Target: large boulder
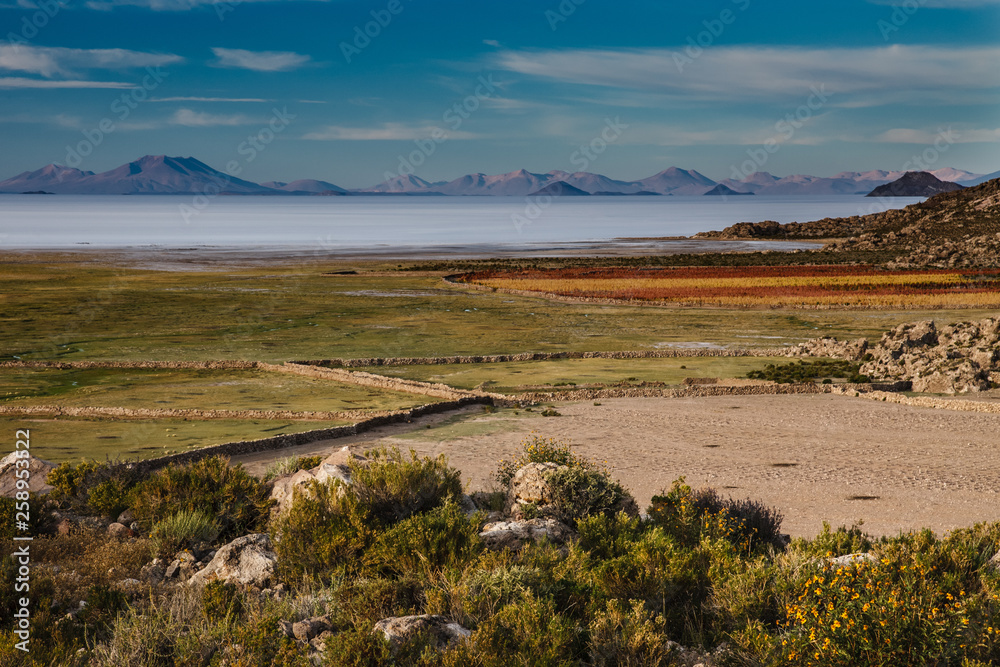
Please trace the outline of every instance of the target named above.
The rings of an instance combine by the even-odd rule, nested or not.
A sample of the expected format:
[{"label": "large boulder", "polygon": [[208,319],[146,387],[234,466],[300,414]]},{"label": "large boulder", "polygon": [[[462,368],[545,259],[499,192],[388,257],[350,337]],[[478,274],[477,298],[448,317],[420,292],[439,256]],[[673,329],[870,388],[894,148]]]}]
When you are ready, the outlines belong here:
[{"label": "large boulder", "polygon": [[200,586],[214,580],[220,580],[227,583],[264,588],[274,574],[277,558],[269,537],[265,534],[251,534],[236,539],[219,549],[207,566],[193,575],[189,581],[191,585]]},{"label": "large boulder", "polygon": [[[18,478],[16,474],[18,470],[28,470],[29,474],[27,478],[28,484],[27,490],[39,494],[46,494],[54,488],[46,482],[47,474],[55,468],[55,464],[29,455],[27,458],[20,458],[16,450],[0,459],[0,496],[4,497],[13,498],[18,490],[17,485]],[[27,466],[17,466],[17,460],[27,461]]]},{"label": "large boulder", "polygon": [[395,649],[417,634],[425,634],[430,636],[437,648],[445,648],[450,645],[466,639],[471,635],[471,631],[445,617],[436,615],[416,615],[382,619],[374,625],[373,633],[381,632]]},{"label": "large boulder", "polygon": [[279,514],[290,508],[296,487],[305,491],[314,480],[322,484],[327,483],[332,479],[336,479],[349,486],[352,482],[350,466],[351,462],[368,462],[365,457],[352,453],[349,447],[345,446],[324,459],[318,466],[309,470],[300,470],[293,474],[279,478],[274,482],[271,493],[271,498],[276,501],[274,513]]},{"label": "large boulder", "polygon": [[553,499],[552,488],[547,479],[548,475],[555,471],[566,467],[550,462],[542,462],[540,463],[530,463],[519,469],[514,475],[510,484],[510,499],[512,503],[521,504],[547,505],[551,503]]},{"label": "large boulder", "polygon": [[832,337],[825,337],[810,340],[791,348],[789,356],[820,357],[841,359],[849,361],[857,361],[862,359],[867,352],[870,343],[864,338],[842,342]]},{"label": "large boulder", "polygon": [[544,539],[557,544],[563,544],[576,536],[575,532],[563,523],[554,519],[548,518],[513,521],[502,521],[490,523],[485,525],[479,535],[486,548],[493,550],[501,550],[505,549],[518,550],[528,542],[538,542]]}]

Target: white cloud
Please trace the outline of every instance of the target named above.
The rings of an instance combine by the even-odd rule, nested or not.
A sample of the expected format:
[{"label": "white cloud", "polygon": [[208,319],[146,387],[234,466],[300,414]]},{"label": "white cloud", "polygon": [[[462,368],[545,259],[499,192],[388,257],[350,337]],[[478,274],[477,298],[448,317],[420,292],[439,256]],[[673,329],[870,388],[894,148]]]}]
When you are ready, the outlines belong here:
[{"label": "white cloud", "polygon": [[273,99],[257,98],[236,98],[214,97],[180,96],[175,97],[153,98],[148,101],[154,102],[200,102],[213,103],[218,102],[241,103],[262,103],[273,102]]},{"label": "white cloud", "polygon": [[42,47],[23,44],[21,45],[0,45],[0,70],[14,71],[40,75],[49,78],[60,76],[71,76],[78,71],[91,69],[120,70],[135,68],[164,66],[182,62],[183,58],[176,55],[141,52],[122,49],[80,49],[57,47]]},{"label": "white cloud", "polygon": [[253,122],[250,118],[241,114],[229,115],[213,114],[201,112],[197,112],[186,108],[176,110],[169,120],[170,124],[191,127],[231,126],[248,124]]},{"label": "white cloud", "polygon": [[262,51],[258,52],[240,49],[229,49],[216,47],[212,50],[218,60],[211,64],[216,67],[245,69],[262,72],[282,72],[297,69],[310,62],[310,56],[289,52]]},{"label": "white cloud", "polygon": [[385,140],[410,140],[428,138],[434,131],[444,131],[449,139],[469,139],[478,138],[478,135],[469,132],[453,131],[431,125],[411,125],[399,123],[385,123],[380,126],[367,128],[338,126],[331,125],[316,131],[305,134],[302,139],[313,140],[337,140],[360,141]]},{"label": "white cloud", "polygon": [[682,49],[592,50],[505,51],[495,56],[493,65],[499,68],[545,79],[612,89],[616,88],[704,101],[768,101],[807,98],[811,86],[823,86],[835,96],[835,104],[857,104],[860,96],[870,106],[888,101],[928,103],[944,100],[957,103],[956,94],[983,97],[982,93],[1000,88],[1000,47],[958,48],[896,45],[882,48],[834,49],[723,47],[706,49],[697,60],[677,62],[684,57]]},{"label": "white cloud", "polygon": [[122,82],[67,80],[51,80],[33,79],[18,77],[0,77],[0,89],[125,89],[135,87],[133,83]]},{"label": "white cloud", "polygon": [[[931,145],[940,138],[942,130],[925,130],[906,128],[893,128],[874,137],[874,141],[882,143],[897,143]],[[981,143],[1000,142],[1000,128],[995,129],[971,129],[953,130],[949,135],[952,143]]]}]

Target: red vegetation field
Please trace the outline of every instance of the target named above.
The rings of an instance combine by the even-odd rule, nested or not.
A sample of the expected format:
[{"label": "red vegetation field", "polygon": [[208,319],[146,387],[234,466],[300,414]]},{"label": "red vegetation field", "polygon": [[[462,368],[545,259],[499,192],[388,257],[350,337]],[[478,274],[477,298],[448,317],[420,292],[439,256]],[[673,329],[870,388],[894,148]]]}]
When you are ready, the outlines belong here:
[{"label": "red vegetation field", "polygon": [[497,289],[579,298],[745,307],[839,307],[901,308],[966,307],[986,308],[1000,306],[1000,270],[931,270],[881,271],[871,267],[843,266],[762,267],[640,268],[587,268],[511,271],[492,271],[463,274],[456,281]]}]

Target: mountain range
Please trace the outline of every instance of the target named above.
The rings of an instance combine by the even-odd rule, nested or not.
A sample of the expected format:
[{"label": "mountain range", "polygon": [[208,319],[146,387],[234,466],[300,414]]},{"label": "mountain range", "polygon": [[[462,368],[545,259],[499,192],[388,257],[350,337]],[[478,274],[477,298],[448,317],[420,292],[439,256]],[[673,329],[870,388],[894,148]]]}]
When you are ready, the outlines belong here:
[{"label": "mountain range", "polygon": [[[527,196],[540,192],[545,194],[658,195],[689,196],[739,194],[774,195],[852,195],[867,194],[878,186],[893,182],[904,175],[903,171],[844,172],[827,178],[804,175],[792,175],[781,178],[765,172],[756,172],[741,180],[715,181],[694,170],[671,167],[652,176],[637,181],[620,181],[597,173],[554,171],[541,174],[520,170],[500,175],[470,174],[451,181],[429,182],[414,175],[399,176],[368,188],[349,190],[323,180],[303,179],[287,183],[275,181],[258,184],[219,171],[192,157],[171,157],[161,155],[144,157],[106,172],[96,173],[53,164],[0,181],[0,193],[105,194],[240,194],[289,196],[398,195],[493,196]],[[1000,172],[982,176],[950,167],[929,172],[942,180],[971,186],[1000,176]]]}]

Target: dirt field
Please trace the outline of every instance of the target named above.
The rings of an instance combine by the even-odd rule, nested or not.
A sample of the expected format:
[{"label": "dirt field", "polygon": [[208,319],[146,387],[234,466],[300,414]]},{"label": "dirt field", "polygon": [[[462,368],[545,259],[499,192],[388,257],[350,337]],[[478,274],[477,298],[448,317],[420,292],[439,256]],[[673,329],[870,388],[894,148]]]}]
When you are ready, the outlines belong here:
[{"label": "dirt field", "polygon": [[[439,416],[345,440],[318,443],[279,455],[332,451],[346,444],[361,450],[383,443],[425,454],[445,453],[472,489],[485,487],[498,459],[515,451],[518,442],[532,432],[573,442],[583,455],[605,462],[644,508],[652,496],[682,474],[692,486],[709,485],[734,496],[756,498],[781,509],[785,516],[783,530],[795,536],[815,536],[825,520],[836,526],[863,519],[866,532],[878,535],[927,527],[940,533],[980,521],[1000,521],[1000,451],[997,447],[1000,416],[911,407],[829,395],[665,399],[613,399],[596,406],[589,403],[557,405],[561,417],[541,418],[532,413],[505,411],[492,415],[470,410],[461,420]],[[259,455],[242,460],[259,472],[276,455]]]}]

